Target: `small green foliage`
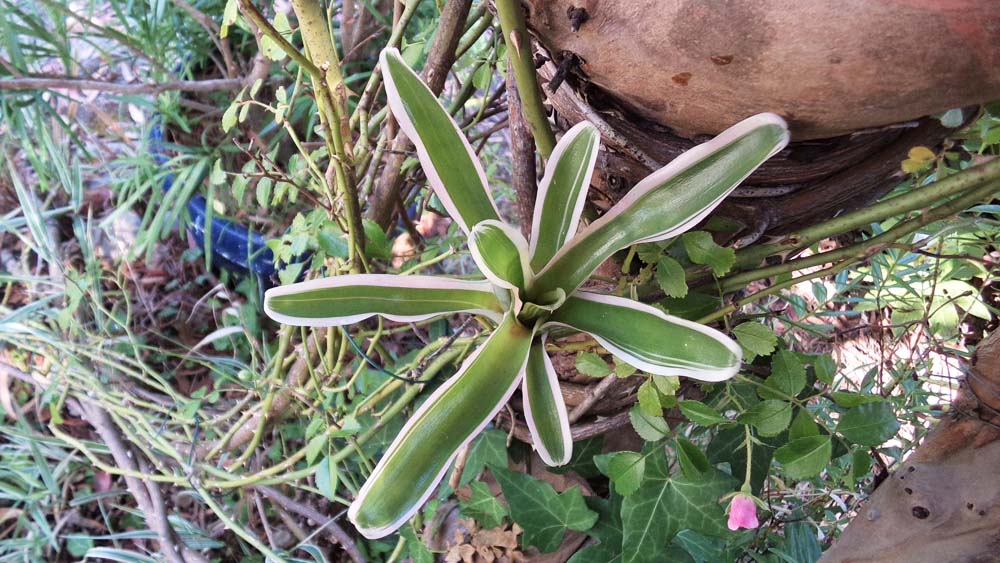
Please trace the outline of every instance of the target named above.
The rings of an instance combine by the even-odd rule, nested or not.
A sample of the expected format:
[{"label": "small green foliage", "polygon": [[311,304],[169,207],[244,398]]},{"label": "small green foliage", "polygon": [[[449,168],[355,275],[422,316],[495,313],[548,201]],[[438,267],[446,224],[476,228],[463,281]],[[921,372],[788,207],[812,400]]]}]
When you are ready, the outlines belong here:
[{"label": "small green foliage", "polygon": [[593,459],[600,472],[609,478],[614,485],[614,489],[617,494],[624,496],[632,494],[641,482],[644,472],[646,455],[636,452],[624,451],[597,455]]},{"label": "small green foliage", "polygon": [[743,423],[753,425],[762,436],[777,436],[787,429],[791,421],[792,415],[792,406],[786,401],[769,399],[759,402],[746,412],[741,415],[738,420]]},{"label": "small green foliage", "polygon": [[637,404],[629,412],[629,418],[634,429],[644,440],[651,441],[659,441],[668,435],[670,431],[669,425],[662,416],[652,416],[648,414]]},{"label": "small green foliage", "polygon": [[656,279],[660,287],[668,297],[679,298],[683,298],[687,296],[688,292],[688,287],[685,281],[685,276],[684,269],[678,261],[668,256],[661,256],[656,263]]},{"label": "small green foliage", "polygon": [[730,422],[709,406],[699,401],[693,400],[683,400],[679,402],[680,411],[691,421],[702,426],[710,426],[718,424],[722,424]]},{"label": "small green foliage", "polygon": [[722,247],[715,243],[710,233],[703,231],[694,231],[683,234],[681,239],[688,256],[693,263],[708,265],[716,276],[723,276],[731,269],[735,262],[735,252],[732,248]]},{"label": "small green foliage", "polygon": [[771,373],[765,380],[762,386],[758,388],[758,395],[764,399],[786,399],[793,398],[801,392],[806,383],[806,370],[798,356],[790,351],[783,350],[774,355],[771,365]]},{"label": "small green foliage", "polygon": [[832,443],[829,435],[815,435],[795,439],[778,448],[774,454],[774,458],[781,464],[785,474],[794,479],[808,479],[816,476],[828,466],[832,452]]},{"label": "small green foliage", "polygon": [[597,354],[592,352],[581,352],[576,355],[575,368],[579,373],[593,377],[605,377],[611,373],[611,369],[607,362]]},{"label": "small green foliage", "polygon": [[764,324],[752,322],[746,322],[736,326],[733,330],[733,334],[743,349],[744,353],[744,360],[748,362],[752,362],[756,356],[768,356],[775,350],[778,340],[778,338],[770,328]]},{"label": "small green foliage", "polygon": [[894,435],[899,427],[899,423],[889,403],[882,401],[863,404],[849,409],[842,414],[835,430],[852,443],[869,446],[878,446]]}]

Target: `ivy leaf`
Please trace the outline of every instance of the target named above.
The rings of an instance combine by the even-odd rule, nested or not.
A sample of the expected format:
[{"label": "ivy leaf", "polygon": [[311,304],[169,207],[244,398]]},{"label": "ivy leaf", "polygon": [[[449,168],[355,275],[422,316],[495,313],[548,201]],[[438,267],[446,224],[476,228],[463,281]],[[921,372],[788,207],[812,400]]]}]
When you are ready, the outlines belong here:
[{"label": "ivy leaf", "polygon": [[659,449],[648,458],[645,480],[636,493],[624,499],[622,507],[623,542],[623,563],[650,563],[662,561],[662,548],[681,530],[690,529],[709,536],[723,536],[727,534],[725,513],[718,499],[734,488],[735,482],[732,477],[718,470],[711,470],[696,478],[670,476],[663,450]]},{"label": "ivy leaf", "polygon": [[667,296],[675,298],[685,298],[688,292],[688,287],[685,280],[685,273],[683,268],[679,262],[671,257],[667,256],[663,256],[657,261],[656,276],[656,280],[661,288]]},{"label": "ivy leaf", "polygon": [[745,361],[751,361],[757,356],[769,356],[775,349],[778,339],[774,332],[767,326],[761,323],[745,322],[735,327],[732,332],[736,339],[743,349]]},{"label": "ivy leaf", "polygon": [[676,438],[676,446],[677,457],[684,475],[689,478],[695,478],[710,470],[711,466],[706,455],[699,448],[689,441],[683,438]]},{"label": "ivy leaf", "polygon": [[783,465],[785,474],[794,479],[806,479],[816,476],[829,464],[832,451],[831,439],[829,435],[818,435],[795,439],[777,449],[774,454],[774,458]]},{"label": "ivy leaf", "polygon": [[899,423],[889,404],[885,402],[864,404],[850,409],[842,415],[836,429],[847,440],[853,443],[868,446],[878,446],[894,435],[899,428]]},{"label": "ivy leaf", "polygon": [[433,554],[422,540],[416,534],[411,525],[405,525],[400,531],[400,535],[406,539],[406,544],[408,547],[409,555],[413,563],[434,563],[435,559]]},{"label": "ivy leaf", "polygon": [[647,441],[655,442],[665,437],[670,431],[669,426],[665,419],[661,416],[650,416],[643,411],[637,404],[629,411],[629,417],[633,427],[640,437]]},{"label": "ivy leaf", "polygon": [[645,456],[636,452],[624,451],[595,456],[594,460],[601,472],[610,478],[614,484],[615,491],[623,496],[629,496],[640,486],[645,470]]},{"label": "ivy leaf", "polygon": [[508,513],[506,509],[492,493],[488,485],[480,481],[474,481],[470,483],[471,497],[467,500],[459,500],[459,506],[462,514],[475,520],[481,524],[483,528],[488,529],[499,527]]},{"label": "ivy leaf", "polygon": [[804,387],[806,383],[806,374],[805,367],[795,353],[783,349],[777,353],[772,360],[772,372],[758,389],[759,396],[764,399],[785,399],[796,396]]},{"label": "ivy leaf", "polygon": [[[563,474],[569,471],[573,471],[582,477],[586,479],[594,478],[601,474],[599,470],[594,462],[594,458],[602,452],[604,443],[603,436],[599,435],[592,438],[574,442],[570,461],[566,464],[558,467],[549,467],[547,471],[557,474]],[[502,431],[498,431],[506,440],[506,436]]]},{"label": "ivy leaf", "polygon": [[580,550],[569,559],[566,563],[620,563],[622,556],[622,545],[621,496],[611,493],[609,500],[593,496],[585,498],[587,506],[599,514],[598,522],[586,533],[598,541],[598,543]]},{"label": "ivy leaf", "polygon": [[740,422],[753,425],[762,436],[776,436],[788,428],[792,415],[792,408],[790,404],[784,401],[776,400],[765,400],[755,405],[737,418]]},{"label": "ivy leaf", "polygon": [[585,531],[593,527],[598,518],[598,514],[588,508],[579,488],[575,486],[562,493],[557,493],[549,484],[522,473],[515,472],[501,467],[490,467],[500,486],[509,505],[512,519],[521,526],[524,531],[522,541],[525,547],[534,546],[544,553],[552,552],[561,545],[566,530]]},{"label": "ivy leaf", "polygon": [[694,263],[708,265],[717,277],[724,275],[731,269],[735,262],[735,249],[723,247],[715,243],[710,233],[703,231],[693,231],[682,235],[682,242],[689,257]]},{"label": "ivy leaf", "polygon": [[[720,429],[710,443],[707,449],[708,458],[712,464],[729,463],[733,475],[744,476],[746,471],[745,429],[741,426],[731,426]],[[774,446],[762,441],[753,443],[751,475],[751,488],[755,494],[760,492],[769,473],[774,451]]]},{"label": "ivy leaf", "polygon": [[505,466],[508,462],[508,458],[506,446],[506,435],[502,430],[492,429],[482,433],[474,440],[462,474],[458,484],[462,485],[469,484],[479,475],[485,466]]},{"label": "ivy leaf", "polygon": [[608,365],[598,354],[591,352],[581,352],[576,355],[575,368],[582,374],[594,377],[604,377],[611,373],[611,369]]},{"label": "ivy leaf", "polygon": [[693,422],[702,426],[709,426],[726,423],[730,422],[711,407],[695,400],[683,400],[678,404],[683,415]]}]

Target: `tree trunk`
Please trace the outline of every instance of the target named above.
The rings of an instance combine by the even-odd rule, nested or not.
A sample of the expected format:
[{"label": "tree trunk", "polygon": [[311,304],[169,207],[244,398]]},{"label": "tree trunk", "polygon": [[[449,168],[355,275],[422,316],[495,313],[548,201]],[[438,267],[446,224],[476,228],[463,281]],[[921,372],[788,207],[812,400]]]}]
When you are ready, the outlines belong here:
[{"label": "tree trunk", "polygon": [[766,111],[780,113],[790,124],[793,144],[766,163],[715,213],[735,223],[731,239],[749,245],[765,234],[780,235],[868,205],[904,179],[898,166],[912,146],[937,147],[950,131],[931,115],[1000,98],[1000,4],[994,0],[843,2],[768,0],[735,0],[724,2],[557,0],[546,2],[526,0],[527,20],[539,43],[541,57],[551,61],[540,69],[557,124],[566,129],[584,118],[599,124],[605,147],[594,184],[613,204],[636,182],[696,143],[751,114]]},{"label": "tree trunk", "polygon": [[977,348],[973,366],[948,414],[897,472],[880,485],[834,546],[821,559],[822,563],[874,562],[887,563],[937,563],[944,562],[983,563],[1000,561],[1000,331],[996,331]]}]

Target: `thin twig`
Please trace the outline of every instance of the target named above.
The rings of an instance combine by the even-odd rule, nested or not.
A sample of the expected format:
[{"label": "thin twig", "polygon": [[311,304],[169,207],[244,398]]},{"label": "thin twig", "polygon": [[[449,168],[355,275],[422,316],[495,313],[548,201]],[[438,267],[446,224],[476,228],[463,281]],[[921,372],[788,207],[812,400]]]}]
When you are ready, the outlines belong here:
[{"label": "thin twig", "polygon": [[292,512],[316,522],[332,540],[339,544],[354,563],[364,563],[365,559],[347,532],[332,519],[328,518],[317,510],[308,505],[289,498],[272,487],[258,485],[253,488],[286,510]]},{"label": "thin twig", "polygon": [[0,80],[0,90],[50,90],[59,89],[89,91],[101,91],[132,95],[157,94],[168,91],[209,92],[228,90],[235,90],[242,87],[245,83],[245,78],[227,78],[219,79],[170,81],[157,83],[131,84],[77,78],[73,77],[51,78],[23,77]]}]

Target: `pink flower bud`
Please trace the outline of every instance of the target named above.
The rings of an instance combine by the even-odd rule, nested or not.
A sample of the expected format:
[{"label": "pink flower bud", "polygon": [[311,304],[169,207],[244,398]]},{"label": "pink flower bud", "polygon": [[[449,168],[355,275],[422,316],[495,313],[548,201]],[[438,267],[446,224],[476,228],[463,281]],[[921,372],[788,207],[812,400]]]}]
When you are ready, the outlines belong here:
[{"label": "pink flower bud", "polygon": [[750,529],[757,528],[759,524],[756,514],[756,508],[755,501],[749,496],[744,494],[740,494],[733,497],[729,507],[729,514],[728,525],[729,529],[734,531],[743,528]]}]

